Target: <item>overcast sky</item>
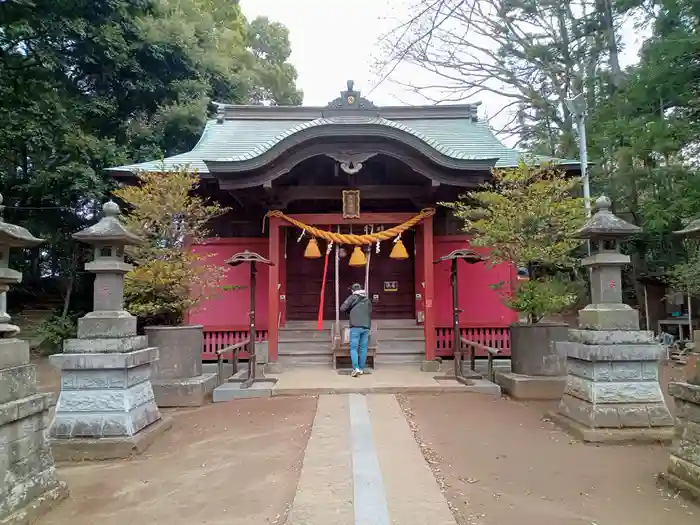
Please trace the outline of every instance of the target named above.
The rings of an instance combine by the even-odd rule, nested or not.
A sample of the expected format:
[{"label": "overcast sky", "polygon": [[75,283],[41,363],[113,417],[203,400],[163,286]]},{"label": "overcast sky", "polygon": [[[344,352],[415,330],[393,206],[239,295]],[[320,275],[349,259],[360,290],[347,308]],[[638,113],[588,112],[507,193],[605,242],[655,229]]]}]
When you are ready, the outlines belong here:
[{"label": "overcast sky", "polygon": [[[353,0],[349,2],[334,0],[241,0],[242,9],[248,20],[262,15],[283,24],[289,29],[292,48],[291,62],[295,65],[299,74],[298,85],[304,92],[304,105],[323,105],[338,96],[348,79],[355,80],[355,87],[377,105],[417,104],[426,103],[421,97],[404,91],[389,82],[385,82],[372,91],[378,80],[372,73],[372,65],[380,52],[375,45],[380,36],[395,26],[397,19],[402,19],[411,0]],[[627,47],[621,58],[624,66],[636,60],[641,36],[631,28],[631,23],[623,35]],[[483,93],[479,98],[483,104],[480,110],[481,115],[494,115],[505,103],[497,96]],[[499,122],[492,122],[493,127],[498,127]],[[411,75],[421,74],[411,70]],[[398,75],[407,74],[399,70]]]}]

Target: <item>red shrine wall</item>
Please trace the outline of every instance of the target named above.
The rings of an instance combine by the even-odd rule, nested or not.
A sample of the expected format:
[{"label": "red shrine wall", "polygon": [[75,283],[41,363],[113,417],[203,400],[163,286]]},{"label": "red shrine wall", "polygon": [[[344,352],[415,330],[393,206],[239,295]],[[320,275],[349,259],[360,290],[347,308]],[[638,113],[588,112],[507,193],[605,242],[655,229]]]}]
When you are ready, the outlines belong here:
[{"label": "red shrine wall", "polygon": [[[189,313],[188,323],[205,325],[205,330],[217,327],[240,331],[247,330],[249,323],[250,265],[244,264],[235,267],[229,267],[223,285],[244,287],[239,289],[218,291],[216,297],[202,301],[198,307]],[[256,252],[264,257],[268,257],[268,240],[264,238],[225,238],[221,239],[212,239],[203,244],[194,246],[194,251],[199,254],[208,254],[207,264],[219,264],[226,267],[225,261],[235,254],[247,250]],[[256,293],[257,312],[256,327],[266,331],[268,322],[266,314],[268,302],[268,266],[258,265]]]},{"label": "red shrine wall", "polygon": [[[463,311],[460,315],[460,325],[475,327],[507,327],[518,320],[518,315],[503,304],[501,294],[490,287],[496,283],[503,282],[503,291],[510,291],[515,274],[513,265],[503,264],[491,267],[486,263],[469,264],[460,260],[458,274],[459,306]],[[435,302],[437,327],[452,326],[452,314],[450,274],[450,261],[435,265],[434,275],[436,295]],[[469,247],[468,236],[452,236],[450,237],[436,237],[434,241],[434,261],[457,249]],[[486,254],[487,250],[475,248],[476,252]]]},{"label": "red shrine wall", "polygon": [[[459,261],[459,306],[463,311],[460,315],[460,330],[463,336],[489,346],[495,346],[502,349],[505,355],[509,355],[509,325],[518,320],[518,315],[503,304],[500,293],[490,288],[494,284],[504,281],[504,290],[511,289],[516,277],[515,267],[505,264],[491,268],[487,263],[469,264]],[[232,344],[247,337],[248,324],[250,271],[248,264],[228,269],[224,285],[244,287],[242,289],[219,292],[218,297],[204,301],[194,310],[190,312],[187,323],[205,325],[205,346],[203,354],[204,359],[214,359],[214,348]],[[452,311],[449,261],[433,265],[435,297],[434,301],[437,351],[435,355],[452,355]],[[236,253],[246,250],[254,251],[265,257],[269,256],[268,238],[224,238],[210,240],[193,248],[200,254],[211,254],[209,262],[224,265],[226,260]],[[261,266],[257,274],[257,318],[258,340],[266,340],[268,320],[268,268]],[[468,236],[434,236],[433,261],[457,249],[469,246]],[[422,295],[422,285],[424,273],[422,243],[420,232],[416,240],[414,293]],[[297,264],[303,261],[281,261],[280,274],[280,294],[286,294],[286,266]],[[416,315],[425,308],[422,300],[416,300]],[[285,323],[285,303],[281,303],[281,323]]]}]

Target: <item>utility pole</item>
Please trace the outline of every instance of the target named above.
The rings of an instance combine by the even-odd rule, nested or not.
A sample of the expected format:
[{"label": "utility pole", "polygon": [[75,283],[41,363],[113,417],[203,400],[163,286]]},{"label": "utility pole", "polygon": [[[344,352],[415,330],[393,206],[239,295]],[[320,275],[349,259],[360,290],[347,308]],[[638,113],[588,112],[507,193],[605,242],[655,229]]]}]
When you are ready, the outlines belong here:
[{"label": "utility pole", "polygon": [[573,114],[576,120],[577,124],[579,139],[581,180],[583,185],[583,192],[587,217],[591,217],[590,184],[588,174],[588,158],[585,119],[587,109],[587,105],[583,93],[580,93],[572,99],[567,99],[564,101],[569,112]]}]

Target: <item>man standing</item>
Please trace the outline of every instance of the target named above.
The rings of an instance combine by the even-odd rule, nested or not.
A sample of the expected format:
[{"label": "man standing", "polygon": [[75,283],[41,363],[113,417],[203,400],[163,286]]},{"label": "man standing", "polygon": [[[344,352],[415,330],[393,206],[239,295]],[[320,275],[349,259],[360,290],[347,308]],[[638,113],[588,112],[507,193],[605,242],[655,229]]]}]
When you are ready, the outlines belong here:
[{"label": "man standing", "polygon": [[361,375],[366,364],[371,323],[371,313],[372,307],[366,292],[360,284],[354,283],[351,288],[351,294],[340,307],[341,311],[348,313],[349,317],[350,335],[350,351],[353,370],[351,374],[353,378]]}]

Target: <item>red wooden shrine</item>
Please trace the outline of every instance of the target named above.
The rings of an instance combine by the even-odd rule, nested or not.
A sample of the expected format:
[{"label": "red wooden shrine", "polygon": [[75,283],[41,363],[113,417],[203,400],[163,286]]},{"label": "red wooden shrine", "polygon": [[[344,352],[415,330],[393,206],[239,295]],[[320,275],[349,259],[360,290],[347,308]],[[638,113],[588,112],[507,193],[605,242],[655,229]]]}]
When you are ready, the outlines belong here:
[{"label": "red wooden shrine", "polygon": [[[323,287],[324,258],[304,259],[308,235],[299,240],[301,231],[280,217],[265,218],[268,212],[275,209],[307,225],[330,231],[361,234],[368,228],[391,228],[416,215],[422,208],[436,208],[436,215],[425,218],[400,237],[409,255],[408,259],[390,259],[392,241],[382,242],[378,254],[372,246],[369,285],[375,319],[399,320],[424,326],[425,360],[452,355],[451,293],[448,265],[436,265],[432,262],[458,248],[469,248],[469,239],[461,230],[461,225],[440,202],[449,202],[489,181],[494,168],[515,166],[522,156],[498,141],[486,124],[478,119],[476,105],[405,107],[377,107],[365,98],[348,81],[348,88],[325,107],[285,107],[217,105],[217,114],[208,123],[194,150],[158,161],[112,168],[115,177],[132,181],[137,170],[165,171],[185,165],[200,173],[199,193],[232,209],[212,225],[213,237],[193,248],[223,265],[234,253],[249,250],[269,259],[274,265],[259,270],[257,285],[258,341],[268,341],[270,361],[277,359],[280,328],[302,321],[315,325],[324,288],[322,319],[335,320],[335,272],[331,264]],[[509,352],[508,328],[518,315],[504,306],[500,294],[490,287],[503,281],[507,290],[517,277],[512,265],[490,266],[487,262],[460,266],[459,275],[460,330],[471,340]],[[205,325],[204,359],[214,359],[214,350],[247,337],[249,272],[244,266],[229,269],[226,284],[232,287],[188,313],[188,322]],[[353,246],[344,246],[347,255],[340,260],[339,290],[343,296],[352,282],[364,283],[364,269],[347,265]],[[359,191],[359,210],[343,214],[343,196],[356,195]],[[562,162],[563,169],[576,172],[578,161]],[[319,241],[320,252],[325,255],[326,241]]]}]

